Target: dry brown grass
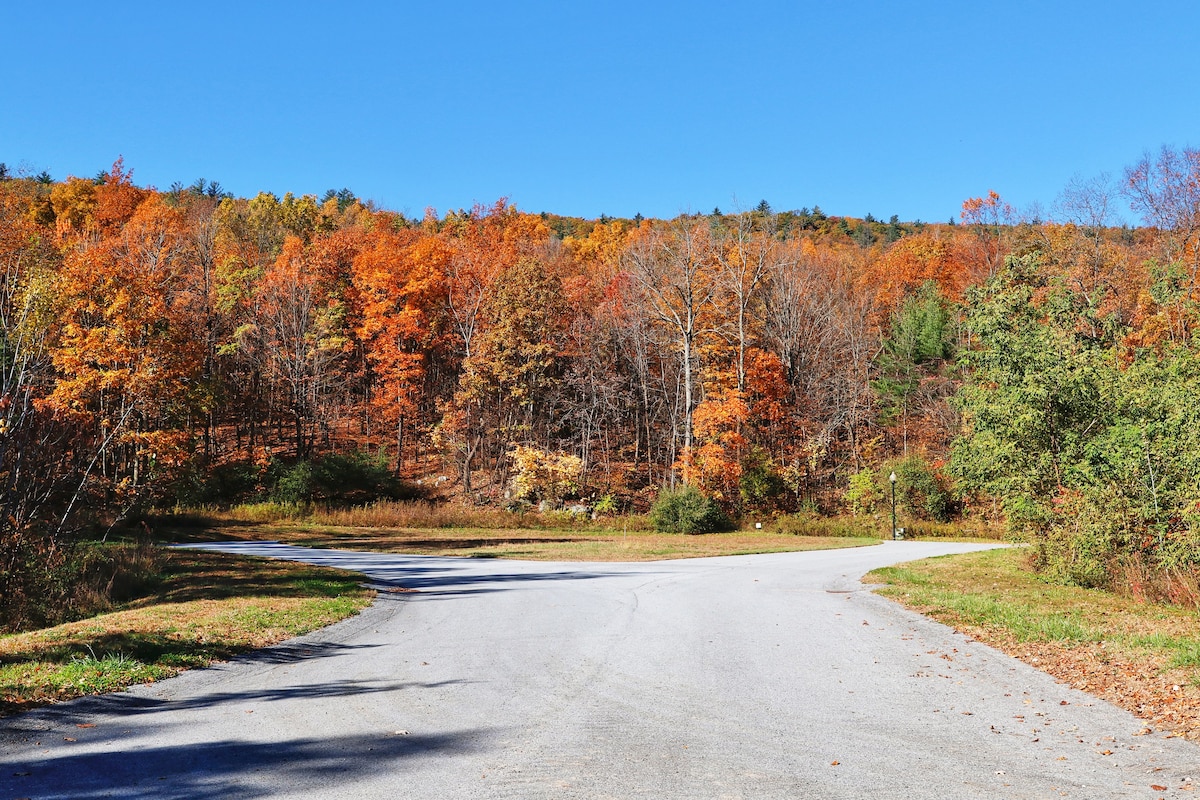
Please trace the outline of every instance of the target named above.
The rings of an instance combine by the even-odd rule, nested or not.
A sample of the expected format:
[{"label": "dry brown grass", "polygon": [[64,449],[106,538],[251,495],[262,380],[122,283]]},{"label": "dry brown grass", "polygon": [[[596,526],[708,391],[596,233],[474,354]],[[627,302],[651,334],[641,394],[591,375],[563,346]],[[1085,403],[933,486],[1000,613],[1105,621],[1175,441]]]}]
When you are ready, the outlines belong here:
[{"label": "dry brown grass", "polygon": [[204,509],[181,509],[162,518],[161,523],[171,526],[188,525],[202,527],[227,524],[270,524],[291,522],[338,527],[442,529],[448,528],[489,529],[604,530],[648,527],[647,518],[637,515],[594,519],[564,511],[518,512],[499,508],[474,506],[456,502],[415,500],[401,501],[382,500],[364,505],[348,507],[311,506],[268,502],[244,504],[226,510]]},{"label": "dry brown grass", "polygon": [[1174,605],[1194,609],[1200,609],[1200,570],[1196,566],[1168,568],[1156,568],[1141,559],[1130,559],[1114,568],[1113,585],[1120,594],[1144,602]]},{"label": "dry brown grass", "polygon": [[875,538],[801,536],[760,531],[694,535],[666,534],[642,531],[451,528],[424,529],[402,528],[341,527],[303,523],[280,523],[267,525],[227,524],[209,529],[164,529],[164,533],[195,541],[217,538],[279,541],[300,546],[428,555],[505,558],[560,561],[640,561],[824,549],[877,544]]}]

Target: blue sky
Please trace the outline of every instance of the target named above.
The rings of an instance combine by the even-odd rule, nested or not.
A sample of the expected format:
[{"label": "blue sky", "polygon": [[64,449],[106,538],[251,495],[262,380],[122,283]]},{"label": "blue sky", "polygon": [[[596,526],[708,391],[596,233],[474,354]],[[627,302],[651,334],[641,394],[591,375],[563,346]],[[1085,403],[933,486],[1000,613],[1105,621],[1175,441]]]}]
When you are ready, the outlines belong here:
[{"label": "blue sky", "polygon": [[1015,206],[1050,205],[1071,177],[1120,172],[1149,149],[1200,144],[1200,3],[1019,2],[823,3],[607,2],[254,2],[9,4],[0,13],[0,161],[55,175],[93,175],[123,154],[138,183],[165,187],[205,177],[242,196],[262,191],[320,194],[341,186],[410,216],[509,197],[522,209],[585,216],[654,216],[752,206],[765,198],[777,209],[819,206],[829,214],[943,221],[958,213],[962,200],[994,189]]}]

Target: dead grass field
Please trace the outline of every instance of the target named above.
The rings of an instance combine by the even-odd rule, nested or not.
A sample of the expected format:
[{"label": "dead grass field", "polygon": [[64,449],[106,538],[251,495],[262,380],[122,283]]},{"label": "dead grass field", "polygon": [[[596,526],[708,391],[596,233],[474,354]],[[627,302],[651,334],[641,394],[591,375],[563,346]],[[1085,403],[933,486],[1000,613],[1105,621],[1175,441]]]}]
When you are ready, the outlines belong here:
[{"label": "dead grass field", "polygon": [[430,555],[564,561],[640,561],[840,548],[876,544],[877,538],[837,536],[827,537],[753,531],[692,535],[602,529],[574,530],[462,528],[392,528],[346,527],[300,523],[247,524],[227,521],[208,528],[165,528],[159,533],[179,541],[202,541],[215,539],[268,540],[309,547]]}]

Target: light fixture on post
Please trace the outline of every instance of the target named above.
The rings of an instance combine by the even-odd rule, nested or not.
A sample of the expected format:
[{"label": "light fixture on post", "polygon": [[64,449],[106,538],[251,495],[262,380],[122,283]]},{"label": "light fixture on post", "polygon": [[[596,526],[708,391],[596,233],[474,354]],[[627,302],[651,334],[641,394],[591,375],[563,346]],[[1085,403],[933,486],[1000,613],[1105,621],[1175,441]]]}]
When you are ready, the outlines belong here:
[{"label": "light fixture on post", "polygon": [[897,478],[896,474],[893,470],[889,477],[891,488],[891,517],[892,537],[893,541],[897,539],[896,516],[896,484]]}]

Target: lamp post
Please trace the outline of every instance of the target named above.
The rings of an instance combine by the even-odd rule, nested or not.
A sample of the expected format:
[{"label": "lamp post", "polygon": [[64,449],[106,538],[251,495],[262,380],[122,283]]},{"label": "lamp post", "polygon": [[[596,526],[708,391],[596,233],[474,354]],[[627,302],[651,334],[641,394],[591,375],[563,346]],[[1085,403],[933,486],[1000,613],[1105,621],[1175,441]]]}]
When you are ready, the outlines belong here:
[{"label": "lamp post", "polygon": [[893,541],[897,538],[896,533],[896,484],[897,478],[896,474],[893,470],[888,478],[891,486],[891,517],[892,537]]}]

